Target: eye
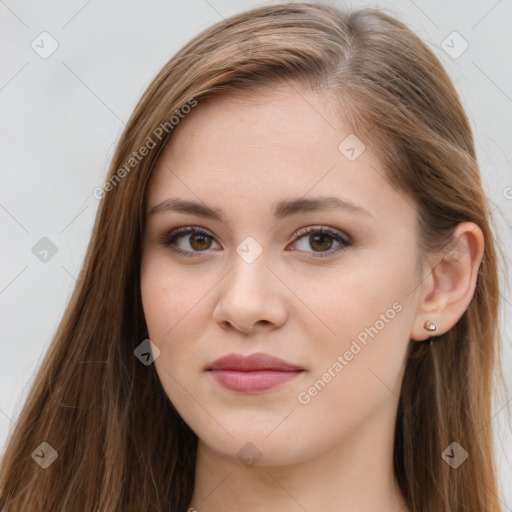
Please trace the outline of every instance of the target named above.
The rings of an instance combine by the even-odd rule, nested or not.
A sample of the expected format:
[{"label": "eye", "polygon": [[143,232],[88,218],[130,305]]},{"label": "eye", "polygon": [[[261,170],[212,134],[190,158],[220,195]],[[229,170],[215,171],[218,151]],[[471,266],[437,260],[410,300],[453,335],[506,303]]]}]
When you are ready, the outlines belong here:
[{"label": "eye", "polygon": [[[306,249],[298,249],[302,252],[312,252],[315,257],[327,257],[344,250],[352,244],[350,237],[342,232],[338,230],[325,226],[316,226],[303,228],[295,233],[296,240],[292,243],[298,245],[299,242],[304,242],[314,249],[310,251]],[[200,253],[210,249],[212,245],[213,237],[207,232],[199,228],[192,226],[173,229],[174,230],[160,238],[160,242],[174,252],[184,256],[193,257],[201,256]],[[332,250],[333,242],[339,244]]]},{"label": "eye", "polygon": [[[169,247],[172,251],[185,256],[191,256],[189,257],[200,256],[197,253],[203,252],[211,247],[211,243],[213,237],[201,229],[192,226],[188,227],[176,228],[168,234],[161,238],[161,242],[164,246]],[[174,246],[176,242],[183,242],[179,248]],[[186,249],[192,247],[192,251]],[[190,237],[188,241],[186,236]]]},{"label": "eye", "polygon": [[[301,241],[306,247],[306,249],[298,249],[305,252],[312,252],[307,250],[308,246],[313,248],[314,257],[326,257],[331,256],[345,249],[352,244],[350,237],[339,230],[324,226],[318,227],[309,227],[303,228],[294,235],[298,238],[298,242],[294,242],[294,245],[298,245]],[[332,249],[333,245],[333,241],[338,244],[334,249]]]}]

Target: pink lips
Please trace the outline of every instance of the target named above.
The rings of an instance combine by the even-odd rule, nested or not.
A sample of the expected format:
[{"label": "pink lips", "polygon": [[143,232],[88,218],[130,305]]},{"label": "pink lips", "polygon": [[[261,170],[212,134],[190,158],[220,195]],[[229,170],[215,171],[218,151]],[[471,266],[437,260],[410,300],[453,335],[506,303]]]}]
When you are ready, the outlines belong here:
[{"label": "pink lips", "polygon": [[207,368],[218,384],[230,390],[240,392],[258,392],[268,390],[291,380],[301,374],[303,369],[271,355],[262,353],[256,353],[248,356],[232,353],[218,359]]}]

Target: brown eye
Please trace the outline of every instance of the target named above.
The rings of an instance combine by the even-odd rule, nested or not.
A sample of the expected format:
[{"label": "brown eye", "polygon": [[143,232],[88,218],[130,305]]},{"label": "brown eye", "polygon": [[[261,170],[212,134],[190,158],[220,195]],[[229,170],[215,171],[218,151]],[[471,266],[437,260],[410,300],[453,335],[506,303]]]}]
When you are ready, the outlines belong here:
[{"label": "brown eye", "polygon": [[211,238],[201,233],[192,234],[189,240],[190,246],[194,249],[199,251],[204,250],[210,248],[211,244]]},{"label": "brown eye", "polygon": [[160,239],[162,244],[178,254],[186,256],[200,256],[202,252],[206,252],[212,245],[213,237],[207,233],[197,228],[191,227],[184,227],[175,229]]},{"label": "brown eye", "polygon": [[[323,226],[314,228],[304,228],[296,234],[296,241],[292,244],[300,246],[297,249],[301,252],[312,253],[314,258],[332,256],[352,245],[351,237],[338,230],[328,227]],[[212,243],[216,243],[210,234],[198,228],[192,227],[185,227],[175,229],[168,234],[160,238],[160,242],[174,252],[186,256],[196,257],[201,256],[201,253],[207,253],[212,247]],[[337,245],[333,249],[333,243]],[[299,245],[304,243],[305,247]]]},{"label": "brown eye", "polygon": [[327,250],[331,248],[333,244],[333,240],[331,236],[323,233],[318,234],[309,235],[309,242],[312,248],[321,252]]},{"label": "brown eye", "polygon": [[[326,226],[312,228],[303,228],[296,233],[297,240],[294,244],[300,252],[313,253],[313,257],[326,257],[331,256],[347,249],[352,243],[351,238],[340,231]],[[333,243],[337,245],[333,249]]]}]

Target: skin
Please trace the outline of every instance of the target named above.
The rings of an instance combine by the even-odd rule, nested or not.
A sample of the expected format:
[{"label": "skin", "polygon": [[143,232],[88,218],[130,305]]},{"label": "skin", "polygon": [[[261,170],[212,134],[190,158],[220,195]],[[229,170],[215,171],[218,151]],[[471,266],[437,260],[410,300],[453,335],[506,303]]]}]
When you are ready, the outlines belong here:
[{"label": "skin", "polygon": [[[352,130],[343,119],[335,118],[320,95],[288,85],[246,96],[219,96],[202,102],[182,120],[162,153],[149,183],[146,212],[170,197],[200,201],[224,211],[224,222],[170,210],[147,216],[141,268],[142,301],[150,339],[161,351],[154,363],[165,392],[199,439],[195,485],[190,507],[199,511],[267,511],[270,504],[279,511],[408,511],[394,479],[392,462],[395,421],[408,344],[432,336],[422,326],[428,318],[437,325],[436,336],[448,331],[461,318],[473,295],[484,245],[483,234],[475,223],[460,224],[454,234],[460,245],[455,257],[430,253],[420,269],[414,201],[387,184],[382,166],[368,148],[351,162],[337,148]],[[270,353],[305,369],[297,378],[268,391],[249,394],[230,391],[218,385],[204,367],[231,351],[247,355],[256,352]],[[303,212],[277,221],[270,210],[277,200],[303,197],[336,196],[358,202],[370,216],[339,209]],[[198,257],[180,256],[158,241],[173,229],[184,226],[199,226],[210,234],[205,240],[186,234],[173,245]],[[340,371],[333,370],[333,363],[350,349],[359,334],[383,317],[388,319],[378,331]],[[295,232],[304,227],[329,226],[351,237],[353,244],[336,253],[341,244],[332,238],[318,241]],[[263,252],[250,264],[235,251],[249,235],[255,239]],[[313,397],[307,390],[330,369],[331,380]],[[247,454],[260,457],[253,466],[242,458]],[[402,306],[390,320],[392,304]],[[299,393],[311,399],[301,404]]]}]

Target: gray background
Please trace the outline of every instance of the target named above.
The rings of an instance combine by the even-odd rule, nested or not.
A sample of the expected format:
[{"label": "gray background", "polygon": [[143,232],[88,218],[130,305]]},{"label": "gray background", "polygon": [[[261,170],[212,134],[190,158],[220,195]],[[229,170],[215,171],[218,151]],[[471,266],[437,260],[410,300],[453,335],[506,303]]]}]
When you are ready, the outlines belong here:
[{"label": "gray background", "polygon": [[[89,240],[98,202],[91,192],[103,183],[113,151],[124,125],[145,88],[172,54],[201,30],[234,13],[275,2],[222,0],[158,1],[80,0],[39,2],[0,0],[0,44],[3,61],[0,71],[0,126],[1,162],[0,217],[2,229],[2,262],[0,269],[1,345],[0,372],[0,444],[2,451],[38,367],[56,329],[72,292]],[[511,156],[512,72],[511,0],[453,1],[395,0],[384,2],[346,2],[353,6],[369,5],[388,8],[420,35],[441,59],[459,91],[474,129],[485,189],[493,207],[496,230],[508,256],[511,252],[512,187]],[[509,392],[495,397],[493,424],[496,440],[496,453],[504,511],[512,511],[512,442],[510,412],[512,365],[510,276],[502,273],[502,329],[504,340],[503,366]],[[58,44],[57,50],[45,60],[32,48],[45,30]],[[57,247],[57,253],[44,264],[31,250],[45,236]],[[462,51],[464,43],[452,32],[457,31],[470,46],[455,59],[453,53]],[[452,46],[452,57],[444,50],[443,40]],[[44,49],[49,50],[51,41],[47,37]],[[500,266],[511,265],[509,256]]]}]

